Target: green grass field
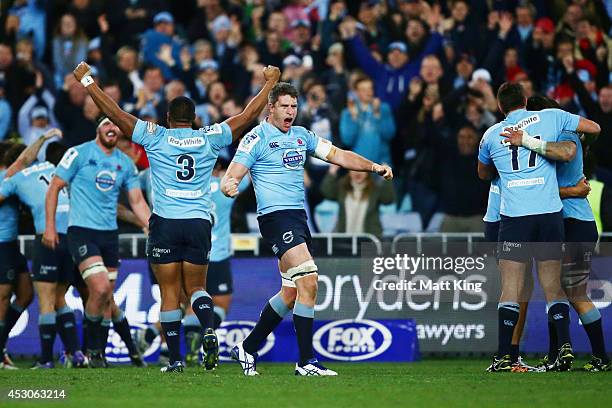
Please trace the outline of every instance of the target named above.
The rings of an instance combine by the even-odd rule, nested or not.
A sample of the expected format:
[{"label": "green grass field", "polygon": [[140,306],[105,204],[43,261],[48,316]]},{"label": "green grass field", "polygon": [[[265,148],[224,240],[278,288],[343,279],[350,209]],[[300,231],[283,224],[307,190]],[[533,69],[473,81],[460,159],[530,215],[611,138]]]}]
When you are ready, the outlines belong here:
[{"label": "green grass field", "polygon": [[[47,405],[86,408],[99,408],[108,406],[129,407],[243,407],[283,408],[288,407],[435,407],[468,406],[472,407],[515,406],[559,407],[566,406],[608,406],[612,392],[610,373],[515,373],[493,374],[482,372],[489,362],[482,360],[430,360],[410,364],[360,363],[328,364],[341,374],[335,378],[315,378],[295,377],[290,364],[260,364],[259,370],[262,375],[258,377],[244,377],[236,364],[224,364],[214,372],[206,372],[202,369],[189,368],[182,374],[161,374],[156,366],[143,369],[122,366],[104,370],[83,369],[75,370],[60,369],[39,371],[29,370],[0,371],[0,406],[39,407]],[[9,388],[26,389],[64,388],[67,396],[65,400],[55,402],[23,401],[7,404],[6,392]]]}]

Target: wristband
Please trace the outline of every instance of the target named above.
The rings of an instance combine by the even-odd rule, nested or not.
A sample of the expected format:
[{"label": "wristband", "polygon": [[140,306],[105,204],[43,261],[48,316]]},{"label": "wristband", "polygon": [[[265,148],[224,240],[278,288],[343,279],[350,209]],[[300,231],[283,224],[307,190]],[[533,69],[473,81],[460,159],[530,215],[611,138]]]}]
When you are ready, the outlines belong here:
[{"label": "wristband", "polygon": [[94,83],[94,81],[91,75],[87,75],[83,77],[80,82],[81,82],[84,87],[87,87]]},{"label": "wristband", "polygon": [[544,156],[546,153],[546,148],[547,142],[536,138],[531,136],[523,129],[522,142],[522,146],[539,154]]}]

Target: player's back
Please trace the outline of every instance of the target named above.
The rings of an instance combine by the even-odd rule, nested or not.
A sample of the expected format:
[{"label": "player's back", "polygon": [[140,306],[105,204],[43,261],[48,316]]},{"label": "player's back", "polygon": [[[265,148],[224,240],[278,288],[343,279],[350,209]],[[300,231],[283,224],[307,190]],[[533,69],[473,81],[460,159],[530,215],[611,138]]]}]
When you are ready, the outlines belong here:
[{"label": "player's back", "polygon": [[316,146],[316,136],[306,129],[299,126],[292,126],[288,132],[284,133],[266,121],[263,121],[243,138],[233,160],[249,167],[254,186],[257,200],[257,211],[259,215],[267,214],[274,211],[290,209],[304,209],[305,192],[304,187],[304,166],[307,154],[313,151]]},{"label": "player's back", "polygon": [[[46,194],[52,178],[55,173],[56,168],[51,162],[43,162],[31,166],[19,172],[9,179],[5,180],[6,188],[18,197],[23,203],[29,207],[34,219],[36,233],[41,234],[45,231],[45,202]],[[66,190],[62,189],[58,196],[58,202],[56,216],[56,228],[59,233],[66,233],[68,225],[69,203],[68,195]],[[5,187],[4,185],[1,190],[4,191]]]},{"label": "player's back", "polygon": [[556,142],[563,130],[575,130],[578,124],[579,117],[558,109],[547,109],[540,111],[529,111],[520,109],[511,112],[503,121],[493,126],[485,132],[481,144],[479,159],[486,164],[494,164],[500,176],[500,187],[501,197],[500,214],[512,217],[559,212],[563,206],[559,197],[555,163],[525,148],[502,144],[503,139],[500,135],[507,127],[526,131],[533,137],[539,138],[548,142]]},{"label": "player's back", "polygon": [[[573,132],[563,132],[560,137],[559,141],[570,141],[576,144],[576,154],[574,158],[567,162],[558,162],[556,166],[557,172],[557,176],[559,187],[570,187],[576,185],[581,179],[585,177],[583,171],[583,150],[582,145],[577,133]],[[571,197],[573,198],[566,198],[562,200],[563,208],[563,214],[564,218],[573,218],[585,221],[594,221],[593,212],[586,198]]]},{"label": "player's back", "polygon": [[142,145],[146,150],[151,169],[151,181],[153,208],[153,212],[161,217],[171,219],[185,219],[198,218],[210,220],[210,182],[212,170],[218,156],[220,149],[230,144],[232,140],[231,130],[227,124],[223,123],[195,130],[188,128],[174,128],[170,129],[148,122],[138,120],[131,139],[135,142]]},{"label": "player's back", "polygon": [[[14,199],[9,199],[0,205],[0,242],[7,242],[17,240],[18,232],[18,214],[17,201]],[[4,177],[6,170],[0,170],[0,179],[1,181]]]}]

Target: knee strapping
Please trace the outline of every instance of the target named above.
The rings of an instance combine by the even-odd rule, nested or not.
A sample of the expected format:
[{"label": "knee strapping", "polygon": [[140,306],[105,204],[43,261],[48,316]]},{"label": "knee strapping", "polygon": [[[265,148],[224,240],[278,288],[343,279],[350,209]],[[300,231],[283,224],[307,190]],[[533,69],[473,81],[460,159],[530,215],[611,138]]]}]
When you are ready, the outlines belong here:
[{"label": "knee strapping", "polygon": [[283,281],[288,280],[294,283],[298,280],[304,277],[317,274],[318,268],[312,259],[305,262],[295,267],[287,269],[287,272],[281,274]]},{"label": "knee strapping", "polygon": [[82,279],[85,280],[89,277],[96,274],[101,273],[109,274],[107,269],[102,262],[95,262],[83,270],[81,274],[82,275]]}]

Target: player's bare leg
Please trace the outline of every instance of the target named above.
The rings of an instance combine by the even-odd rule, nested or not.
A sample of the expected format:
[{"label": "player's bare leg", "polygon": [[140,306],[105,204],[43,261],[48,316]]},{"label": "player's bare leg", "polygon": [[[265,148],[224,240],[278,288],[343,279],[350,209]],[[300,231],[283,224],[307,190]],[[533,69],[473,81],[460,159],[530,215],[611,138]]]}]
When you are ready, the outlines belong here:
[{"label": "player's bare leg", "polygon": [[[5,311],[2,320],[3,324],[0,328],[0,353],[2,353],[2,360],[0,363],[0,368],[11,369],[16,368],[6,351],[6,346],[10,332],[23,312],[29,306],[33,299],[33,290],[31,276],[27,273],[17,273],[13,285],[2,285],[4,288],[2,295],[2,303]],[[11,293],[15,293],[15,300],[10,302]]]},{"label": "player's bare leg", "polygon": [[160,316],[160,320],[163,332],[168,346],[170,357],[169,365],[161,369],[162,372],[182,372],[183,368],[182,359],[180,351],[180,333],[182,314],[179,304],[182,284],[182,266],[181,262],[174,262],[165,264],[152,264],[151,266],[160,288],[161,297]]}]

